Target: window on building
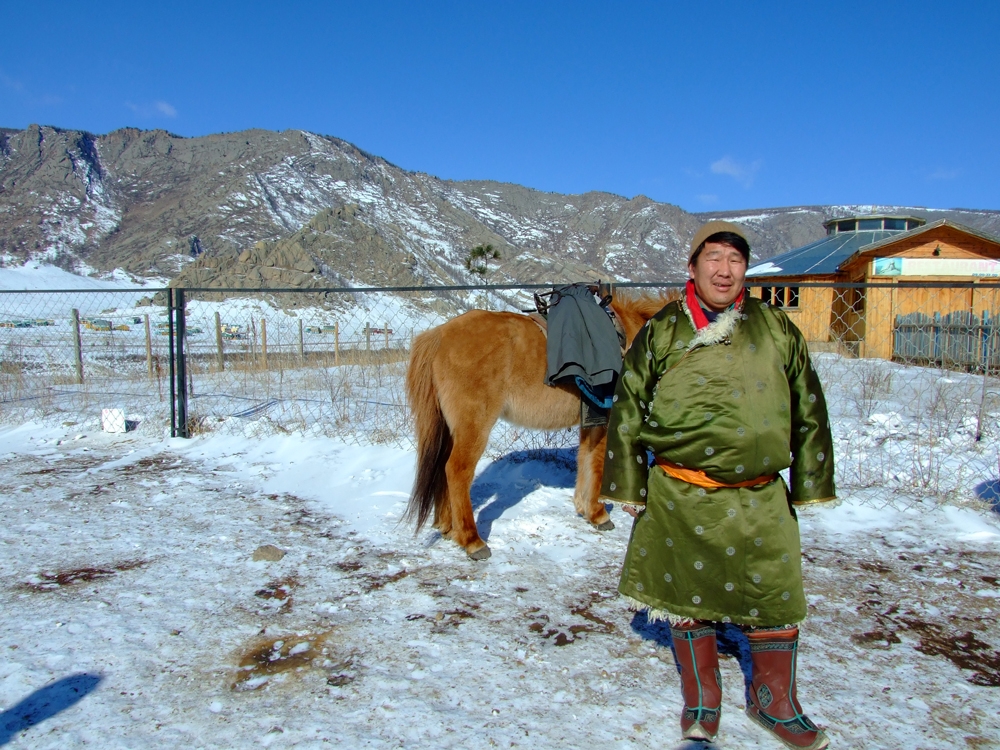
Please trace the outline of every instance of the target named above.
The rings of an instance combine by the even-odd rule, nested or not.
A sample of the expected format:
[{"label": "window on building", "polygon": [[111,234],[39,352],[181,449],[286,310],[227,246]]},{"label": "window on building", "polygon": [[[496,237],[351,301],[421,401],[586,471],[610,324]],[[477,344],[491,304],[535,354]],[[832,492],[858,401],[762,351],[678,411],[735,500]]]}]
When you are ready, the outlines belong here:
[{"label": "window on building", "polygon": [[854,220],[845,220],[843,221],[838,221],[837,226],[838,232],[855,231],[857,222]]},{"label": "window on building", "polygon": [[878,219],[862,219],[858,221],[857,229],[866,231],[875,230],[882,230],[882,220],[881,218]]},{"label": "window on building", "polygon": [[792,308],[799,308],[799,287],[789,287],[785,290],[786,294],[786,302],[785,307]]},{"label": "window on building", "polygon": [[887,230],[905,230],[907,227],[907,222],[902,219],[898,219],[886,218],[884,221],[884,228]]},{"label": "window on building", "polygon": [[916,228],[921,225],[919,221],[913,220],[907,220],[906,225],[907,230]]},{"label": "window on building", "polygon": [[770,304],[772,300],[773,289],[770,287],[762,287],[761,290],[760,299],[764,302]]}]

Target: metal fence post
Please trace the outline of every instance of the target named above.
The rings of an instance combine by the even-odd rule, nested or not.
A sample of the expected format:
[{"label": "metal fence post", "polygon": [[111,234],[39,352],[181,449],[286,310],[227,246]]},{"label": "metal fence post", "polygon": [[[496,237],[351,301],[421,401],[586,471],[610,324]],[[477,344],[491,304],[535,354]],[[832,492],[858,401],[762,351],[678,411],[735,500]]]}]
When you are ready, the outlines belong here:
[{"label": "metal fence post", "polygon": [[298,353],[300,361],[305,359],[304,346],[303,321],[299,318],[298,325]]},{"label": "metal fence post", "polygon": [[339,325],[339,321],[335,321],[334,328],[335,347],[334,350],[334,362],[335,366],[339,366],[340,362],[340,346]]},{"label": "metal fence post", "polygon": [[176,392],[175,369],[175,339],[174,316],[174,288],[167,288],[167,316],[168,338],[168,376],[170,388],[170,403],[171,433],[172,437],[177,437]]},{"label": "metal fence post", "polygon": [[189,437],[188,412],[188,386],[184,345],[186,323],[185,316],[185,297],[183,289],[173,288],[171,292],[170,329],[171,349],[172,431],[174,437]]},{"label": "metal fence post", "polygon": [[81,339],[79,313],[78,309],[74,308],[72,311],[72,320],[75,368],[76,378],[76,384],[82,385],[84,381],[83,376],[82,350]]}]

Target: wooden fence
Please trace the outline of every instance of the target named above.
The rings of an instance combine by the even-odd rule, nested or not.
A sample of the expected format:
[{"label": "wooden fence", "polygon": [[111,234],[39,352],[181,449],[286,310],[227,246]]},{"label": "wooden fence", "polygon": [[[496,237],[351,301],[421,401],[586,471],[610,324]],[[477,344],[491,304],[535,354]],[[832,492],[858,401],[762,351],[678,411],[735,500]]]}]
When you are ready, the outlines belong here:
[{"label": "wooden fence", "polygon": [[965,310],[946,314],[936,313],[929,315],[918,312],[896,316],[893,331],[893,359],[909,363],[928,363],[960,367],[980,371],[1000,367],[1000,316],[984,311],[980,318]]}]

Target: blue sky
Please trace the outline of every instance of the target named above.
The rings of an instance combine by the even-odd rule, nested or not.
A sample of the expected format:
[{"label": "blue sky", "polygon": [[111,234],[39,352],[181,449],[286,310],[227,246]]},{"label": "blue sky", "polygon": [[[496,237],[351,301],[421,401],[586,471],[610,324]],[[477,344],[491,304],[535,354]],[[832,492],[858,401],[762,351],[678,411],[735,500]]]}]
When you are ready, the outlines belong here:
[{"label": "blue sky", "polygon": [[2,15],[5,31],[0,51],[0,126],[19,128],[39,123],[104,133],[123,126],[163,128],[186,137],[251,128],[298,128],[343,138],[402,167],[452,179],[495,179],[568,194],[600,189],[629,197],[641,194],[695,211],[832,203],[883,204],[1000,209],[1000,54],[996,40],[1000,3],[629,2],[329,2],[17,3],[7,0]]}]

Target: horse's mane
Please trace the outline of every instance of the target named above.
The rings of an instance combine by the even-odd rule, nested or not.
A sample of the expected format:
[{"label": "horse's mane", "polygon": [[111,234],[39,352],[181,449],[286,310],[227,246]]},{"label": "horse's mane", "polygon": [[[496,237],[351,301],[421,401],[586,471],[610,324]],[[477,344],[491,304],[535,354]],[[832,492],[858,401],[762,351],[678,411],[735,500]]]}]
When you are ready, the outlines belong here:
[{"label": "horse's mane", "polygon": [[644,291],[642,292],[615,290],[611,306],[624,328],[629,343],[642,326],[662,309],[668,303],[680,297],[680,291],[675,289],[669,289],[655,294]]},{"label": "horse's mane", "polygon": [[636,315],[648,320],[658,312],[668,303],[680,297],[679,291],[675,289],[669,289],[655,294],[647,292],[642,292],[615,290],[612,305],[617,314],[628,315]]}]

